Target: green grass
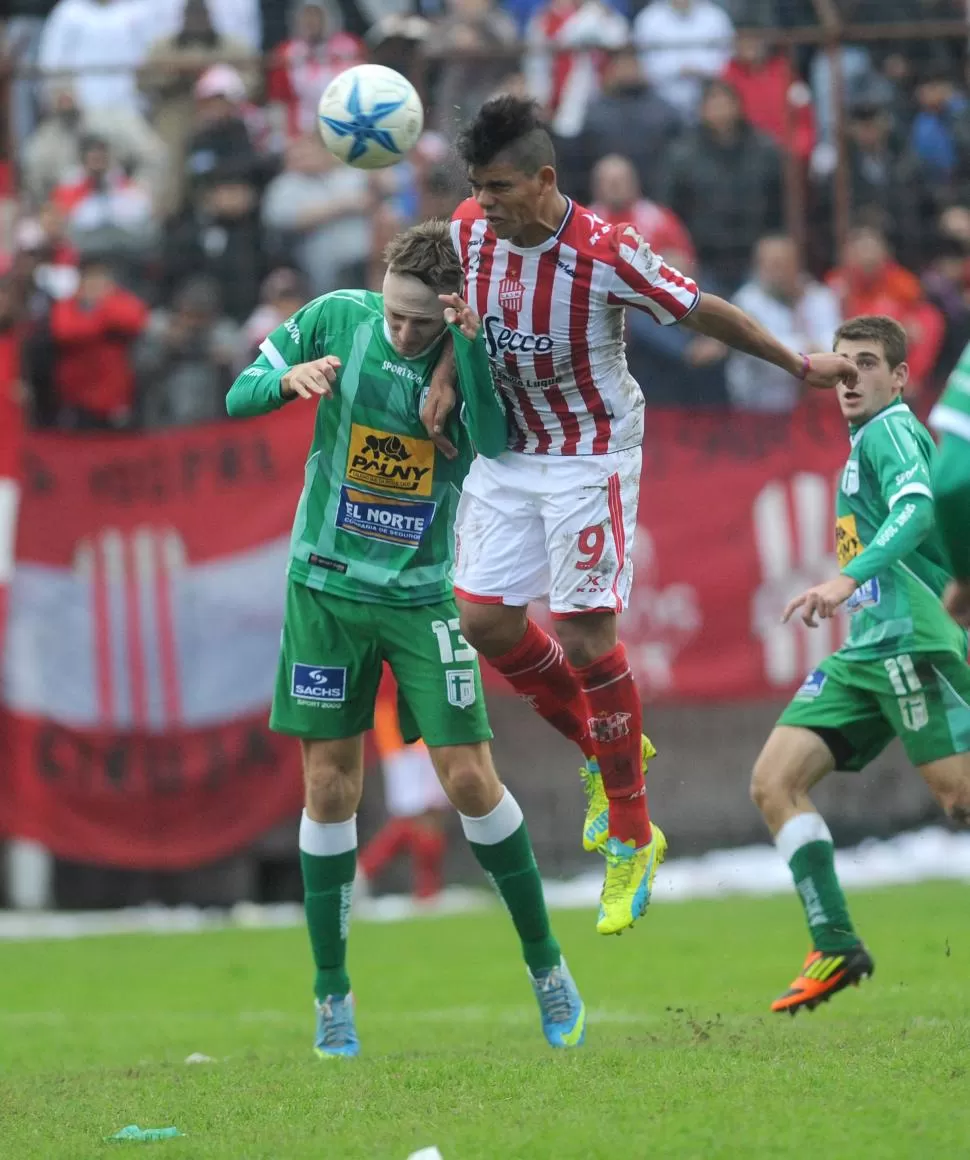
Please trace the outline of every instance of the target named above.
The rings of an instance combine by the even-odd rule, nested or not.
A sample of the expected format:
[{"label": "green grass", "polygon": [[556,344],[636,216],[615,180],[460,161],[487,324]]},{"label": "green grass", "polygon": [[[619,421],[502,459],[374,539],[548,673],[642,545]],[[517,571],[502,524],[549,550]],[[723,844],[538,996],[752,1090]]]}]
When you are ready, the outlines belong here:
[{"label": "green grass", "polygon": [[[585,1048],[553,1054],[541,1039],[534,1004],[503,913],[354,927],[351,963],[365,1055],[358,1061],[317,1062],[309,1052],[313,1026],[306,940],[302,930],[240,930],[181,936],[127,936],[0,945],[0,1156],[5,1160],[86,1160],[149,1147],[151,1155],[179,1158],[383,1158],[404,1160],[414,1149],[436,1143],[446,1160],[729,1157],[950,1158],[970,1156],[970,893],[965,886],[934,884],[853,896],[853,913],[878,962],[875,979],[815,1012],[792,1019],[767,1013],[766,1004],[792,977],[806,947],[795,898],[662,905],[623,939],[600,939],[587,912],[558,913],[554,922],[592,1013]],[[187,1137],[150,1145],[101,1141],[128,1123],[180,1127]],[[185,1065],[193,1051],[218,1058],[214,1064]]]}]

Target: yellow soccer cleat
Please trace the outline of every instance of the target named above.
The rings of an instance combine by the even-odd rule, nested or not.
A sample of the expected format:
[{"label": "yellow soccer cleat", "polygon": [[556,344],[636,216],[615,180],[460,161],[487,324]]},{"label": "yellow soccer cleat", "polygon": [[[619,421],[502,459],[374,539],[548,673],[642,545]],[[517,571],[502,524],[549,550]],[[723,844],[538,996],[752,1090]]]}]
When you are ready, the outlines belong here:
[{"label": "yellow soccer cleat", "polygon": [[[608,839],[608,801],[597,761],[592,759],[579,770],[587,800],[583,834],[583,849],[589,852],[602,849]],[[656,755],[656,750],[649,738],[642,735],[642,768],[645,776],[647,772],[649,760]]]},{"label": "yellow soccer cleat", "polygon": [[654,823],[650,843],[638,849],[612,836],[605,845],[606,874],[603,886],[596,929],[599,934],[619,934],[644,914],[649,904],[653,884],[658,868],[666,856],[667,843],[663,832]]}]

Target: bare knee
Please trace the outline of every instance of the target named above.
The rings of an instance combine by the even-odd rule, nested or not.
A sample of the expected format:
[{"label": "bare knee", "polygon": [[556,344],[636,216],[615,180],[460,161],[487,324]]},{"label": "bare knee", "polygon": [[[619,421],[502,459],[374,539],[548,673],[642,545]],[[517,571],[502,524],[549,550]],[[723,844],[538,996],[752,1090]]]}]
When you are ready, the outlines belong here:
[{"label": "bare knee", "polygon": [[507,606],[499,604],[483,604],[459,599],[460,631],[470,645],[487,658],[500,656],[512,650],[521,640],[525,632],[527,623],[527,612],[525,608]]},{"label": "bare knee", "polygon": [[339,822],[351,818],[359,805],[362,786],[362,749],[358,738],[347,741],[309,741],[303,743],[303,755],[306,810],[311,819],[321,822]]},{"label": "bare knee", "polygon": [[970,752],[935,761],[919,768],[929,787],[951,821],[960,826],[970,826]]},{"label": "bare knee", "polygon": [[754,765],[749,788],[750,796],[772,833],[776,833],[791,816],[812,809],[807,792],[833,768],[833,760],[826,744],[809,729],[778,726],[773,730]]},{"label": "bare knee", "polygon": [[589,613],[557,621],[556,631],[566,657],[573,668],[584,668],[612,651],[617,645],[617,627],[615,614],[609,611],[600,613]]},{"label": "bare knee", "polygon": [[431,750],[431,756],[443,788],[453,806],[462,814],[472,817],[480,817],[490,812],[501,800],[503,789],[493,765],[488,744],[484,743],[436,748]]}]

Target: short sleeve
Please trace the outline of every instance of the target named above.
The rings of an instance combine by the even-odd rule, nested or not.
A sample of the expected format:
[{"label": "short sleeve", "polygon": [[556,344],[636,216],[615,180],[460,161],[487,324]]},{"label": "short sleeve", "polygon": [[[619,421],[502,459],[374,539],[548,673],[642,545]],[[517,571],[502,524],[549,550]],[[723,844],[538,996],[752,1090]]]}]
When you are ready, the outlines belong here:
[{"label": "short sleeve", "polygon": [[928,444],[916,438],[908,423],[887,418],[865,434],[862,452],[878,480],[881,493],[890,511],[903,496],[922,495],[932,499],[930,448]]},{"label": "short sleeve", "polygon": [[666,325],[682,321],[695,308],[701,293],[694,281],[666,263],[661,256],[655,253],[632,225],[619,225],[616,236],[616,255],[608,299],[611,304],[633,307],[648,312],[659,324]]},{"label": "short sleeve", "polygon": [[326,298],[320,298],[306,305],[272,331],[258,348],[274,369],[280,370],[321,357],[324,352],[326,329]]}]

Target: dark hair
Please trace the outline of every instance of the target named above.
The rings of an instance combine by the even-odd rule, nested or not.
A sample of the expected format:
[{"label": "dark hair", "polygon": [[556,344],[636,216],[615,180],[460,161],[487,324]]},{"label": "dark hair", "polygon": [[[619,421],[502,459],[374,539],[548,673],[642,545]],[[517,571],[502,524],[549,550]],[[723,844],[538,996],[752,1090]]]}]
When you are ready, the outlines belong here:
[{"label": "dark hair", "polygon": [[475,118],[459,137],[457,145],[458,153],[467,166],[483,167],[491,164],[500,154],[517,169],[531,176],[544,166],[556,166],[555,150],[549,132],[540,117],[538,104],[534,101],[510,95],[502,95],[485,103]]},{"label": "dark hair", "polygon": [[889,367],[893,370],[907,359],[907,337],[904,328],[895,320],[887,316],[860,316],[846,321],[836,330],[833,342],[834,350],[842,340],[857,342],[871,341],[881,345]]},{"label": "dark hair", "polygon": [[416,278],[437,293],[455,293],[461,290],[463,279],[462,268],[452,243],[449,224],[441,219],[429,219],[395,236],[384,249],[384,260],[390,272]]},{"label": "dark hair", "polygon": [[222,292],[219,283],[208,275],[194,275],[185,280],[179,287],[173,297],[172,305],[174,309],[181,309],[198,312],[210,312],[218,316],[222,311]]}]

